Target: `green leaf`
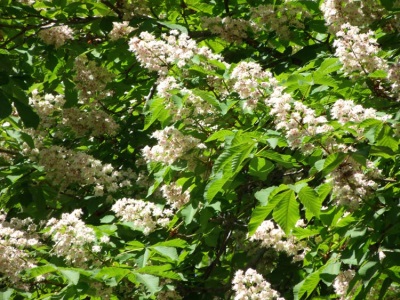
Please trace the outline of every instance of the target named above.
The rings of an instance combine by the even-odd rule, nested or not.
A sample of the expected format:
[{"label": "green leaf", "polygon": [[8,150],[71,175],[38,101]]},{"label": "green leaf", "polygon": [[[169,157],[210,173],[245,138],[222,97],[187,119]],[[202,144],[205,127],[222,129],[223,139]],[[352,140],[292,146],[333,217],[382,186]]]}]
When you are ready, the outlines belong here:
[{"label": "green leaf", "polygon": [[15,290],[10,288],[9,287],[6,291],[2,292],[0,292],[0,299],[3,300],[7,300],[11,299],[10,297],[14,294]]},{"label": "green leaf", "polygon": [[391,128],[386,124],[385,123],[382,129],[378,134],[377,138],[376,139],[376,145],[378,146],[382,146],[390,148],[393,152],[398,150],[398,139],[393,138],[393,132]]},{"label": "green leaf", "polygon": [[10,102],[9,101],[7,96],[0,90],[0,119],[3,119],[7,117],[11,114],[12,110],[12,107]]},{"label": "green leaf", "polygon": [[254,233],[260,225],[268,216],[274,209],[281,200],[281,197],[279,193],[283,191],[288,191],[289,187],[285,185],[282,185],[278,187],[271,187],[260,191],[255,194],[256,198],[262,203],[266,206],[256,206],[252,213],[252,215],[248,225],[248,230],[251,237]]},{"label": "green leaf", "polygon": [[318,171],[321,171],[323,176],[327,175],[337,168],[343,161],[346,156],[346,154],[342,153],[334,153],[329,155],[326,159],[320,160],[315,163],[315,166]]},{"label": "green leaf", "polygon": [[105,223],[105,224],[113,222],[115,220],[115,216],[111,215],[108,215],[104,216],[104,217],[100,219],[100,223]]},{"label": "green leaf", "polygon": [[228,182],[233,175],[234,174],[229,174],[230,176],[227,175],[222,172],[217,173],[219,174],[214,175],[210,182],[206,186],[204,195],[205,199],[209,202],[211,202],[217,194],[218,192],[222,192],[223,190],[224,185]]},{"label": "green leaf", "polygon": [[[193,203],[190,203],[184,207],[180,212],[183,217],[186,225],[190,224],[193,220],[194,217],[198,210],[198,207],[195,207],[191,204]],[[212,194],[208,194],[206,197],[206,199],[208,199],[207,196],[212,196]],[[218,193],[218,190],[217,191]]]},{"label": "green leaf", "polygon": [[147,130],[156,120],[162,120],[166,118],[168,114],[168,113],[165,108],[165,104],[164,101],[166,101],[162,98],[156,98],[151,100],[148,111],[146,113],[145,122],[143,130]]},{"label": "green leaf", "polygon": [[278,163],[286,168],[290,168],[297,167],[301,166],[297,163],[296,159],[289,155],[287,155],[281,154],[271,150],[266,150],[259,153],[259,156],[268,158],[269,159]]},{"label": "green leaf", "polygon": [[255,198],[259,201],[262,206],[266,205],[268,203],[268,199],[270,195],[276,188],[278,187],[274,186],[259,191],[255,193]]},{"label": "green leaf", "polygon": [[111,278],[115,279],[116,283],[117,283],[123,279],[126,276],[132,272],[130,270],[126,268],[114,267],[103,267],[95,276],[95,278],[103,280],[108,280]]},{"label": "green leaf", "polygon": [[308,186],[304,186],[300,191],[298,194],[300,201],[305,207],[307,210],[311,212],[314,216],[319,217],[320,212],[322,204],[322,202],[317,192],[313,189]]},{"label": "green leaf", "polygon": [[368,74],[368,77],[371,78],[387,78],[387,72],[383,70],[376,70],[373,72]]},{"label": "green leaf", "polygon": [[59,268],[60,273],[68,280],[70,284],[77,285],[79,281],[80,275],[81,274],[77,271],[69,269]]},{"label": "green leaf", "polygon": [[329,183],[326,183],[319,185],[315,190],[318,194],[321,200],[321,202],[323,202],[327,196],[331,193],[332,189],[332,185]]},{"label": "green leaf", "polygon": [[214,132],[210,137],[209,136],[205,142],[209,142],[215,140],[224,140],[226,136],[231,136],[235,133],[233,131],[229,130],[221,130]]},{"label": "green leaf", "polygon": [[152,294],[156,293],[159,289],[159,278],[155,276],[149,274],[145,274],[135,273],[136,281],[143,284],[151,294]]},{"label": "green leaf", "polygon": [[202,90],[196,89],[194,89],[192,90],[195,95],[200,97],[204,100],[210,104],[215,107],[219,107],[219,103],[220,104],[216,97],[212,94],[208,92]]},{"label": "green leaf", "polygon": [[258,178],[262,180],[266,180],[268,176],[268,175],[274,168],[274,164],[268,160],[265,159],[260,157],[255,157],[251,159],[249,166],[249,174]]},{"label": "green leaf", "polygon": [[303,295],[306,294],[306,299],[308,298],[317,286],[320,280],[320,275],[321,271],[319,270],[315,272],[314,272],[309,275],[302,281],[294,287],[293,291],[294,293],[294,300],[298,300],[302,299]]},{"label": "green leaf", "polygon": [[316,271],[308,275],[305,279],[295,286],[293,290],[294,296],[294,300],[300,300],[306,293],[306,297],[303,299],[307,299],[312,293],[318,285],[319,281],[324,277],[325,278],[330,275],[333,275],[340,270],[340,264],[337,263],[337,258],[334,254],[329,261],[323,266]]},{"label": "green leaf", "polygon": [[18,113],[26,127],[31,127],[35,128],[39,125],[40,120],[39,116],[34,112],[30,106],[18,101],[14,101],[14,104],[18,112]]},{"label": "green leaf", "polygon": [[57,271],[57,269],[55,266],[51,265],[44,265],[46,266],[41,266],[33,268],[29,270],[29,275],[33,278],[40,276],[44,274],[51,273]]},{"label": "green leaf", "polygon": [[153,245],[154,246],[159,246],[172,247],[181,248],[185,248],[189,245],[188,244],[185,240],[179,239],[174,239],[170,240],[161,242],[158,243]]},{"label": "green leaf", "polygon": [[290,233],[291,229],[293,229],[296,223],[300,219],[299,210],[299,205],[296,199],[295,194],[293,190],[288,190],[276,195],[273,199],[278,202],[273,212],[273,218],[280,226],[286,234]]},{"label": "green leaf", "polygon": [[154,275],[160,277],[162,277],[177,280],[184,280],[183,275],[172,271],[171,266],[169,265],[156,265],[154,266],[147,266],[136,270],[136,272]]},{"label": "green leaf", "polygon": [[157,23],[167,27],[174,30],[174,29],[177,30],[181,31],[183,33],[188,34],[188,32],[187,28],[181,25],[168,22],[166,22],[158,21]]},{"label": "green leaf", "polygon": [[317,73],[324,74],[324,75],[327,74],[334,72],[341,69],[342,66],[338,58],[327,58],[322,62],[320,66],[316,71]]},{"label": "green leaf", "polygon": [[176,248],[172,247],[158,246],[151,246],[150,249],[154,249],[157,252],[163,256],[168,258],[174,261],[177,261],[178,259],[178,254]]}]

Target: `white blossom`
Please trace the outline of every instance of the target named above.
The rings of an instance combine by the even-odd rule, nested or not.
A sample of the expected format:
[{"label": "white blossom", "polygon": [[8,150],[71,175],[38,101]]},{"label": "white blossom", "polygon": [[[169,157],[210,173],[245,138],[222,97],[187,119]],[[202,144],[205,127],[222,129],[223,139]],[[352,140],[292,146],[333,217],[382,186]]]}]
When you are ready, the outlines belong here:
[{"label": "white blossom", "polygon": [[63,45],[64,45],[67,40],[72,40],[73,38],[73,30],[67,25],[63,25],[61,26],[56,26],[44,29],[41,30],[38,35],[40,39],[42,39],[44,43],[51,45],[53,45],[57,48],[58,48]]}]

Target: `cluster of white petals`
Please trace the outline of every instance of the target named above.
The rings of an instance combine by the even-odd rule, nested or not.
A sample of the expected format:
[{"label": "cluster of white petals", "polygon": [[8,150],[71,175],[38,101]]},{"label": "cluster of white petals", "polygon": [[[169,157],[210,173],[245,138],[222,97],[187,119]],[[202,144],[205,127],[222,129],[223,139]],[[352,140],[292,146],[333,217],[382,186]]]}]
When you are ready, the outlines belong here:
[{"label": "cluster of white petals", "polygon": [[[165,99],[165,108],[169,110],[173,122],[180,121],[188,125],[195,125],[195,123],[205,126],[212,123],[215,119],[216,111],[215,107],[200,97],[194,94],[192,90],[180,86],[174,77],[170,76],[160,77],[158,81],[157,90],[157,95]],[[183,102],[178,105],[174,102],[172,96],[178,91],[178,89]]]},{"label": "cluster of white petals", "polygon": [[124,221],[133,223],[133,225],[143,232],[143,234],[147,235],[154,231],[158,226],[163,227],[167,226],[170,221],[170,217],[173,216],[173,211],[170,209],[163,209],[151,202],[146,202],[142,200],[139,200],[127,198],[121,198],[112,206],[111,210],[119,217]]},{"label": "cluster of white petals", "polygon": [[271,109],[270,113],[275,117],[276,129],[284,130],[287,140],[292,148],[302,147],[303,151],[311,151],[314,147],[312,143],[303,143],[303,138],[307,137],[311,137],[321,133],[329,132],[333,130],[331,126],[327,124],[328,121],[325,116],[317,116],[314,110],[301,103],[292,99],[291,95],[283,91],[283,87],[277,86],[269,97],[264,101]]},{"label": "cluster of white petals", "polygon": [[393,93],[398,94],[400,91],[400,61],[398,61],[393,64],[394,65],[389,66],[388,71],[388,76],[387,78],[388,80],[391,84],[391,88]]},{"label": "cluster of white petals", "polygon": [[79,137],[84,136],[94,136],[94,137],[106,135],[114,136],[118,132],[119,127],[112,117],[105,112],[93,106],[86,106],[80,109],[78,107],[64,108],[65,100],[63,95],[59,95],[46,94],[43,96],[39,94],[37,90],[33,90],[29,102],[35,109],[40,118],[40,127],[38,133],[47,134],[44,130],[55,128],[60,130],[67,128],[73,131],[75,135]]},{"label": "cluster of white petals", "polygon": [[232,86],[233,90],[238,93],[241,99],[246,100],[245,107],[254,108],[257,104],[259,99],[262,98],[265,92],[265,89],[271,89],[276,86],[277,86],[278,82],[269,71],[264,71],[260,65],[254,62],[240,62],[233,70],[231,74]]},{"label": "cluster of white petals", "polygon": [[50,45],[54,45],[57,48],[63,45],[64,45],[67,40],[72,40],[73,38],[73,30],[67,25],[63,25],[61,26],[56,26],[44,29],[41,30],[38,35],[41,40],[45,43]]},{"label": "cluster of white petals", "polygon": [[6,220],[6,214],[0,214],[0,266],[2,275],[14,284],[23,288],[23,284],[20,283],[21,279],[20,274],[23,270],[27,270],[36,266],[33,260],[26,250],[29,248],[39,245],[39,238],[36,233],[36,226],[30,218],[22,219],[13,218],[9,221]]},{"label": "cluster of white petals", "polygon": [[388,67],[386,62],[377,55],[380,49],[374,36],[374,32],[370,30],[366,33],[360,33],[360,28],[356,26],[352,26],[347,22],[340,27],[340,31],[336,33],[337,38],[332,45],[336,48],[335,54],[339,59],[343,65],[344,71],[350,75],[354,72],[358,72],[367,75],[377,70],[387,70]]},{"label": "cluster of white petals", "polygon": [[43,129],[50,128],[54,126],[56,122],[54,116],[55,112],[61,113],[63,105],[65,104],[65,100],[63,95],[59,95],[46,94],[42,97],[36,89],[31,92],[31,97],[29,97],[29,104],[33,106],[40,118],[40,125]]},{"label": "cluster of white petals", "polygon": [[378,116],[376,110],[372,108],[367,108],[367,109],[360,105],[355,104],[352,100],[348,100],[338,99],[332,106],[330,112],[332,119],[336,119],[339,123],[343,124],[349,121],[359,123],[367,119],[375,119],[384,121],[391,117],[388,115]]},{"label": "cluster of white petals", "polygon": [[325,21],[331,33],[335,33],[341,30],[341,26],[346,23],[348,23],[352,25],[361,27],[370,24],[381,17],[383,12],[383,8],[378,1],[372,0],[365,0],[361,1],[355,0],[324,0],[320,8],[323,13]]},{"label": "cluster of white petals", "polygon": [[182,134],[179,130],[171,126],[167,126],[162,130],[158,130],[153,133],[152,137],[157,139],[158,143],[152,147],[147,146],[142,150],[143,152],[144,159],[149,162],[161,162],[165,164],[172,164],[178,159],[183,157],[190,150],[196,147],[201,147],[204,145],[200,143],[200,140],[195,138],[191,136]]},{"label": "cluster of white petals", "polygon": [[[117,180],[120,178],[119,173],[109,164],[103,166],[102,162],[83,152],[71,150],[61,146],[51,146],[47,148],[34,149],[31,158],[37,161],[39,165],[43,166],[47,174],[46,177],[51,183],[61,191],[65,191],[73,185],[86,186],[94,185],[95,190],[98,190],[97,196],[102,196],[102,191],[115,192],[118,188]],[[37,151],[36,155],[33,154]]]},{"label": "cluster of white petals", "polygon": [[235,291],[234,300],[247,300],[251,299],[258,300],[284,300],[276,290],[272,289],[270,283],[265,280],[262,275],[259,274],[254,270],[250,268],[243,272],[243,270],[239,270],[236,272],[232,282],[233,287],[231,288]]},{"label": "cluster of white petals", "polygon": [[109,33],[109,35],[110,39],[114,41],[119,39],[125,37],[134,30],[134,28],[130,26],[128,21],[123,21],[125,22],[113,22],[113,28]]},{"label": "cluster of white petals", "polygon": [[178,185],[175,183],[171,183],[168,185],[163,185],[160,190],[161,190],[163,196],[167,201],[167,202],[172,209],[177,210],[178,210],[185,205],[185,204],[189,202],[190,198],[190,193],[188,190],[182,191],[182,187]]},{"label": "cluster of white petals", "polygon": [[367,162],[367,168],[362,168],[362,166],[351,158],[349,158],[336,169],[330,173],[327,179],[327,182],[332,182],[333,189],[332,190],[332,197],[336,203],[347,207],[349,211],[353,211],[359,207],[361,203],[367,200],[370,195],[379,187],[375,180],[381,177],[381,171],[370,161]]},{"label": "cluster of white petals", "polygon": [[201,19],[202,23],[202,27],[209,29],[211,33],[217,35],[223,39],[229,42],[233,42],[240,43],[247,38],[247,32],[251,25],[249,21],[242,19],[235,19],[228,16],[223,18],[218,16],[214,17],[204,17]]},{"label": "cluster of white petals", "polygon": [[[81,219],[83,213],[81,209],[77,209],[70,213],[63,213],[60,219],[51,218],[46,224],[47,230],[46,235],[51,237],[51,238],[54,243],[52,254],[56,256],[64,258],[67,263],[75,266],[86,267],[87,262],[93,258],[93,253],[101,252],[101,246],[96,245],[97,239],[94,230],[86,225]],[[104,238],[102,242],[108,242],[108,238]]]},{"label": "cluster of white petals", "polygon": [[341,272],[335,279],[333,285],[336,294],[341,298],[338,299],[342,300],[346,300],[351,298],[346,297],[347,292],[350,282],[353,278],[355,275],[355,271],[353,270],[348,270]]},{"label": "cluster of white petals", "polygon": [[153,15],[151,9],[149,8],[149,4],[147,1],[137,0],[123,0],[119,2],[123,5],[122,10],[124,14],[123,17],[124,20],[130,20],[134,17],[141,16],[151,16]]},{"label": "cluster of white petals", "polygon": [[265,5],[261,5],[257,7],[251,8],[251,20],[254,20],[253,27],[256,31],[273,31],[281,38],[285,40],[289,40],[291,36],[293,28],[297,28],[301,29],[304,28],[304,22],[305,18],[310,17],[309,11],[300,6],[294,5],[290,2],[286,2],[280,5],[271,4]]},{"label": "cluster of white petals", "polygon": [[114,76],[107,69],[96,65],[95,61],[89,61],[86,55],[80,55],[75,59],[74,66],[74,70],[76,74],[73,79],[75,83],[76,88],[80,91],[80,104],[88,103],[89,99],[93,98],[97,100],[100,100],[112,94],[106,89],[106,85],[111,82]]},{"label": "cluster of white petals", "polygon": [[202,55],[209,59],[221,60],[221,57],[212,53],[210,49],[203,47],[199,48],[194,40],[192,40],[186,33],[180,33],[176,30],[171,30],[169,35],[163,33],[159,41],[155,36],[148,32],[142,32],[139,37],[133,37],[129,42],[129,50],[135,53],[137,59],[141,64],[144,67],[152,71],[157,71],[159,75],[166,75],[170,66],[175,64],[179,67],[183,67],[196,55]]},{"label": "cluster of white petals", "polygon": [[104,135],[115,136],[119,130],[119,126],[109,114],[100,109],[92,108],[85,107],[84,109],[80,109],[76,107],[67,108],[62,111],[62,120],[61,124],[71,129],[77,137],[88,136],[98,137]]},{"label": "cluster of white petals", "polygon": [[[288,255],[293,257],[293,261],[299,261],[303,260],[307,250],[308,250],[307,245],[305,242],[297,240],[294,236],[288,237],[280,227],[270,220],[266,220],[259,226],[254,234],[250,237],[249,241],[257,241],[261,242],[261,246],[267,248],[272,248],[279,252],[284,252]],[[299,223],[298,222],[297,226],[299,227],[303,224]]]},{"label": "cluster of white petals", "polygon": [[33,5],[35,2],[35,0],[17,0],[17,2],[27,5]]}]

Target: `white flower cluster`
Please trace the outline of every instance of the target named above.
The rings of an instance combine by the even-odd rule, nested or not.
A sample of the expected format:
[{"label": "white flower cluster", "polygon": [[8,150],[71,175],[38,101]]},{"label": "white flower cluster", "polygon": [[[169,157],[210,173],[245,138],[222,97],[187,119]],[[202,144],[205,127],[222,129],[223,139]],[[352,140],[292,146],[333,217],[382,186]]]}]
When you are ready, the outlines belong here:
[{"label": "white flower cluster", "polygon": [[27,5],[33,5],[35,2],[35,0],[17,0],[17,2]]},{"label": "white flower cluster", "polygon": [[371,24],[374,21],[380,19],[383,13],[383,8],[378,1],[372,0],[365,0],[361,1],[353,0],[326,0],[322,3],[320,8],[324,15],[325,20],[331,33],[335,34],[336,32],[340,31],[343,24],[348,23],[354,26],[363,26]]},{"label": "white flower cluster", "polygon": [[339,59],[343,65],[344,71],[350,75],[354,72],[359,72],[366,75],[377,70],[387,70],[388,66],[384,60],[377,55],[380,49],[374,36],[374,32],[370,30],[366,33],[360,33],[360,28],[356,26],[353,26],[348,23],[344,23],[336,34],[337,38],[332,45],[336,48],[335,54]]},{"label": "white flower cluster", "polygon": [[54,146],[33,150],[33,152],[37,151],[37,155],[32,155],[33,159],[37,160],[38,164],[44,167],[47,174],[47,177],[51,183],[61,191],[64,191],[72,185],[75,184],[82,186],[94,185],[97,197],[103,195],[103,190],[107,190],[109,192],[115,192],[118,188],[117,180],[119,179],[119,174],[110,164],[104,165],[98,160],[83,152],[75,151],[67,149],[61,146]]},{"label": "white flower cluster", "polygon": [[187,203],[189,202],[190,198],[190,192],[186,189],[183,193],[182,191],[182,187],[176,184],[176,183],[172,183],[168,185],[163,185],[160,190],[161,190],[163,197],[167,200],[167,204],[174,210],[178,210]]},{"label": "white flower cluster", "polygon": [[388,71],[388,76],[387,78],[388,80],[391,84],[391,88],[393,93],[398,94],[400,91],[400,61],[398,61],[393,64],[394,65],[389,66]]},{"label": "white flower cluster", "polygon": [[73,69],[77,73],[73,79],[75,83],[76,87],[80,92],[80,104],[89,103],[91,98],[98,100],[100,100],[112,94],[110,91],[106,90],[106,85],[113,80],[113,75],[107,69],[96,65],[95,61],[89,61],[86,55],[79,55],[75,60]]},{"label": "white flower cluster", "polygon": [[335,279],[333,285],[336,294],[341,298],[338,299],[342,300],[346,300],[351,298],[346,296],[350,281],[352,280],[355,275],[355,271],[353,270],[348,270],[341,272]]},{"label": "white flower cluster", "polygon": [[242,269],[237,271],[232,281],[233,286],[232,288],[235,292],[234,300],[250,300],[248,299],[257,300],[284,300],[276,290],[272,289],[270,283],[264,280],[263,276],[259,274],[253,269],[250,268],[244,273]]},{"label": "white flower cluster", "polygon": [[292,27],[302,29],[304,28],[304,19],[310,16],[309,12],[301,7],[294,5],[290,2],[286,2],[281,5],[275,5],[270,4],[268,5],[261,5],[257,7],[251,8],[251,20],[254,20],[254,26],[255,31],[274,31],[281,38],[285,40],[289,40],[291,36]]},{"label": "white flower cluster", "polygon": [[[339,298],[336,299],[341,300],[349,300],[354,299],[354,293],[361,287],[361,283],[357,282],[353,287],[351,291],[349,291],[350,282],[354,277],[356,273],[354,270],[349,269],[349,270],[342,271],[338,274],[333,283],[333,287],[336,293]],[[378,290],[372,287],[369,292],[364,299],[369,300],[374,300],[379,298],[379,294],[380,290],[379,282],[375,285],[378,286]],[[388,289],[393,290],[392,286]]]},{"label": "white flower cluster", "polygon": [[[45,224],[48,229],[46,233],[47,236],[51,236],[52,241],[54,242],[53,251],[52,253],[56,256],[64,258],[67,263],[75,266],[82,267],[86,266],[87,262],[91,260],[94,257],[93,253],[101,252],[101,246],[97,245],[97,239],[94,230],[86,225],[81,219],[83,213],[81,209],[77,209],[70,213],[63,213],[60,220],[52,218]],[[102,243],[108,243],[109,239],[107,236],[103,236],[100,241]]]},{"label": "white flower cluster", "polygon": [[332,182],[333,187],[332,194],[332,198],[335,199],[336,203],[347,207],[351,211],[357,209],[362,202],[368,199],[368,196],[372,194],[378,187],[378,184],[373,180],[381,177],[380,170],[370,161],[367,162],[367,167],[364,171],[360,164],[349,158],[337,168],[337,169],[330,173],[329,177],[327,178],[327,182]]},{"label": "white flower cluster", "polygon": [[62,26],[56,26],[44,29],[41,30],[38,35],[41,40],[45,43],[50,45],[54,45],[57,49],[58,48],[63,45],[64,45],[67,40],[73,40],[73,31],[68,25],[64,25]]},{"label": "white flower cluster", "polygon": [[307,152],[311,151],[315,146],[311,143],[304,144],[302,141],[304,137],[311,137],[321,133],[331,132],[333,128],[327,124],[328,121],[325,116],[321,116],[317,117],[315,111],[298,101],[294,101],[291,96],[283,91],[283,87],[277,86],[269,97],[264,101],[271,109],[270,113],[275,117],[276,129],[282,129],[285,131],[287,140],[292,148],[302,147],[303,151]]},{"label": "white flower cluster", "polygon": [[233,82],[233,90],[238,93],[241,99],[246,100],[245,107],[254,108],[257,104],[259,99],[263,97],[265,92],[264,89],[271,89],[276,86],[277,86],[278,82],[269,71],[264,71],[259,64],[252,62],[240,62],[233,70],[231,74],[231,78]]},{"label": "white flower cluster", "polygon": [[[303,260],[307,250],[308,250],[306,242],[296,240],[294,237],[287,237],[283,230],[279,226],[274,224],[274,222],[268,220],[263,222],[257,229],[255,233],[250,237],[249,241],[260,241],[262,247],[268,248],[272,248],[279,252],[286,252],[288,256],[293,256],[293,261],[299,261]],[[298,223],[297,226],[303,225],[302,223]]]},{"label": "white flower cluster", "polygon": [[204,145],[199,143],[201,141],[191,136],[182,134],[179,130],[171,126],[167,126],[162,130],[158,130],[153,133],[152,137],[157,139],[158,143],[152,147],[147,146],[142,150],[144,158],[148,162],[154,161],[155,162],[161,162],[165,164],[173,164],[178,158],[182,158],[188,151],[196,147],[201,147]]},{"label": "white flower cluster", "polygon": [[115,136],[119,129],[118,125],[110,115],[100,109],[86,107],[82,109],[75,107],[70,108],[62,110],[62,124],[66,126],[72,130],[77,137],[88,136],[98,137],[104,135]]},{"label": "white flower cluster", "polygon": [[384,121],[390,118],[390,115],[378,116],[376,110],[372,108],[365,109],[362,105],[356,105],[352,100],[348,100],[338,99],[333,105],[330,110],[330,114],[332,118],[338,120],[339,123],[343,124],[349,121],[359,123],[367,119],[375,119],[379,120]]},{"label": "white flower cluster", "polygon": [[[215,119],[216,109],[206,101],[194,94],[192,90],[180,86],[177,82],[175,78],[171,76],[160,77],[158,81],[157,90],[157,95],[165,99],[165,108],[169,110],[172,117],[172,122],[181,121],[188,125],[195,125],[196,122],[202,126],[206,126],[212,123]],[[172,98],[174,90],[178,90],[182,96],[182,102],[179,106],[174,102]]]},{"label": "white flower cluster", "polygon": [[137,59],[141,64],[144,67],[152,71],[157,71],[159,75],[165,76],[168,72],[169,66],[175,64],[179,67],[185,66],[188,61],[193,58],[196,54],[207,57],[205,58],[220,60],[221,57],[212,53],[211,50],[205,47],[198,48],[196,42],[190,38],[187,34],[183,33],[179,34],[178,30],[171,30],[169,35],[165,34],[161,36],[162,40],[157,40],[155,36],[147,32],[142,32],[139,37],[133,37],[129,42],[129,50],[135,53]]},{"label": "white flower cluster", "polygon": [[19,276],[22,271],[32,268],[36,266],[34,262],[26,251],[27,248],[33,247],[39,245],[39,239],[36,233],[36,226],[30,218],[20,220],[22,219],[13,218],[8,222],[5,214],[0,214],[0,266],[2,275],[14,284],[23,288],[23,284],[20,285],[21,278]]},{"label": "white flower cluster", "polygon": [[173,216],[173,211],[170,209],[162,209],[154,203],[150,202],[146,202],[142,200],[131,199],[127,198],[121,198],[112,206],[111,210],[115,212],[116,216],[121,218],[124,221],[131,222],[146,235],[150,234],[151,232],[155,230],[157,226],[163,227],[167,226],[171,219],[169,218]]},{"label": "white flower cluster", "polygon": [[219,36],[223,39],[229,42],[233,42],[240,43],[247,38],[247,32],[251,25],[250,25],[249,21],[242,19],[235,19],[228,16],[223,18],[216,16],[218,17],[204,17],[201,19],[203,28],[208,28],[211,32],[211,33]]},{"label": "white flower cluster", "polygon": [[129,20],[136,16],[152,16],[152,12],[148,6],[150,4],[146,1],[136,0],[122,0],[121,2],[123,6],[123,10],[122,8],[124,14],[123,19],[125,20]]},{"label": "white flower cluster", "polygon": [[124,37],[128,35],[134,30],[134,28],[130,26],[128,21],[123,21],[125,22],[113,22],[113,28],[109,33],[109,35],[110,39],[114,41]]},{"label": "white flower cluster", "polygon": [[60,113],[64,104],[65,104],[65,100],[63,95],[57,95],[55,96],[51,94],[45,94],[43,98],[36,89],[31,92],[31,97],[29,97],[29,104],[33,106],[40,118],[40,126],[45,129],[50,128],[54,126],[56,122],[54,117],[54,113],[56,112]]},{"label": "white flower cluster", "polygon": [[[76,107],[68,108],[63,108],[65,100],[63,95],[58,95],[46,94],[42,97],[37,90],[34,90],[31,97],[29,99],[29,103],[34,107],[40,118],[40,129],[37,133],[46,135],[45,130],[57,128],[58,129],[62,129],[66,127],[72,130],[76,136],[94,136],[94,137],[106,135],[114,136],[117,132],[119,128],[118,124],[105,112],[93,106],[85,106],[84,108],[80,109]],[[56,112],[58,115],[58,122],[57,119]]]}]

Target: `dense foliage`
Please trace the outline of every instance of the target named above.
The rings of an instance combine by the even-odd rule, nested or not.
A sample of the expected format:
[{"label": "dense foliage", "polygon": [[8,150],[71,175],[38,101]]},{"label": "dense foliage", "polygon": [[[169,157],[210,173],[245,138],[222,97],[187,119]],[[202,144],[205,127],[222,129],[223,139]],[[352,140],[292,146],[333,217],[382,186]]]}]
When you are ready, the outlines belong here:
[{"label": "dense foliage", "polygon": [[0,299],[400,299],[400,184],[399,115],[400,71],[400,1],[386,0],[103,0],[36,0],[0,0],[0,206]]}]

